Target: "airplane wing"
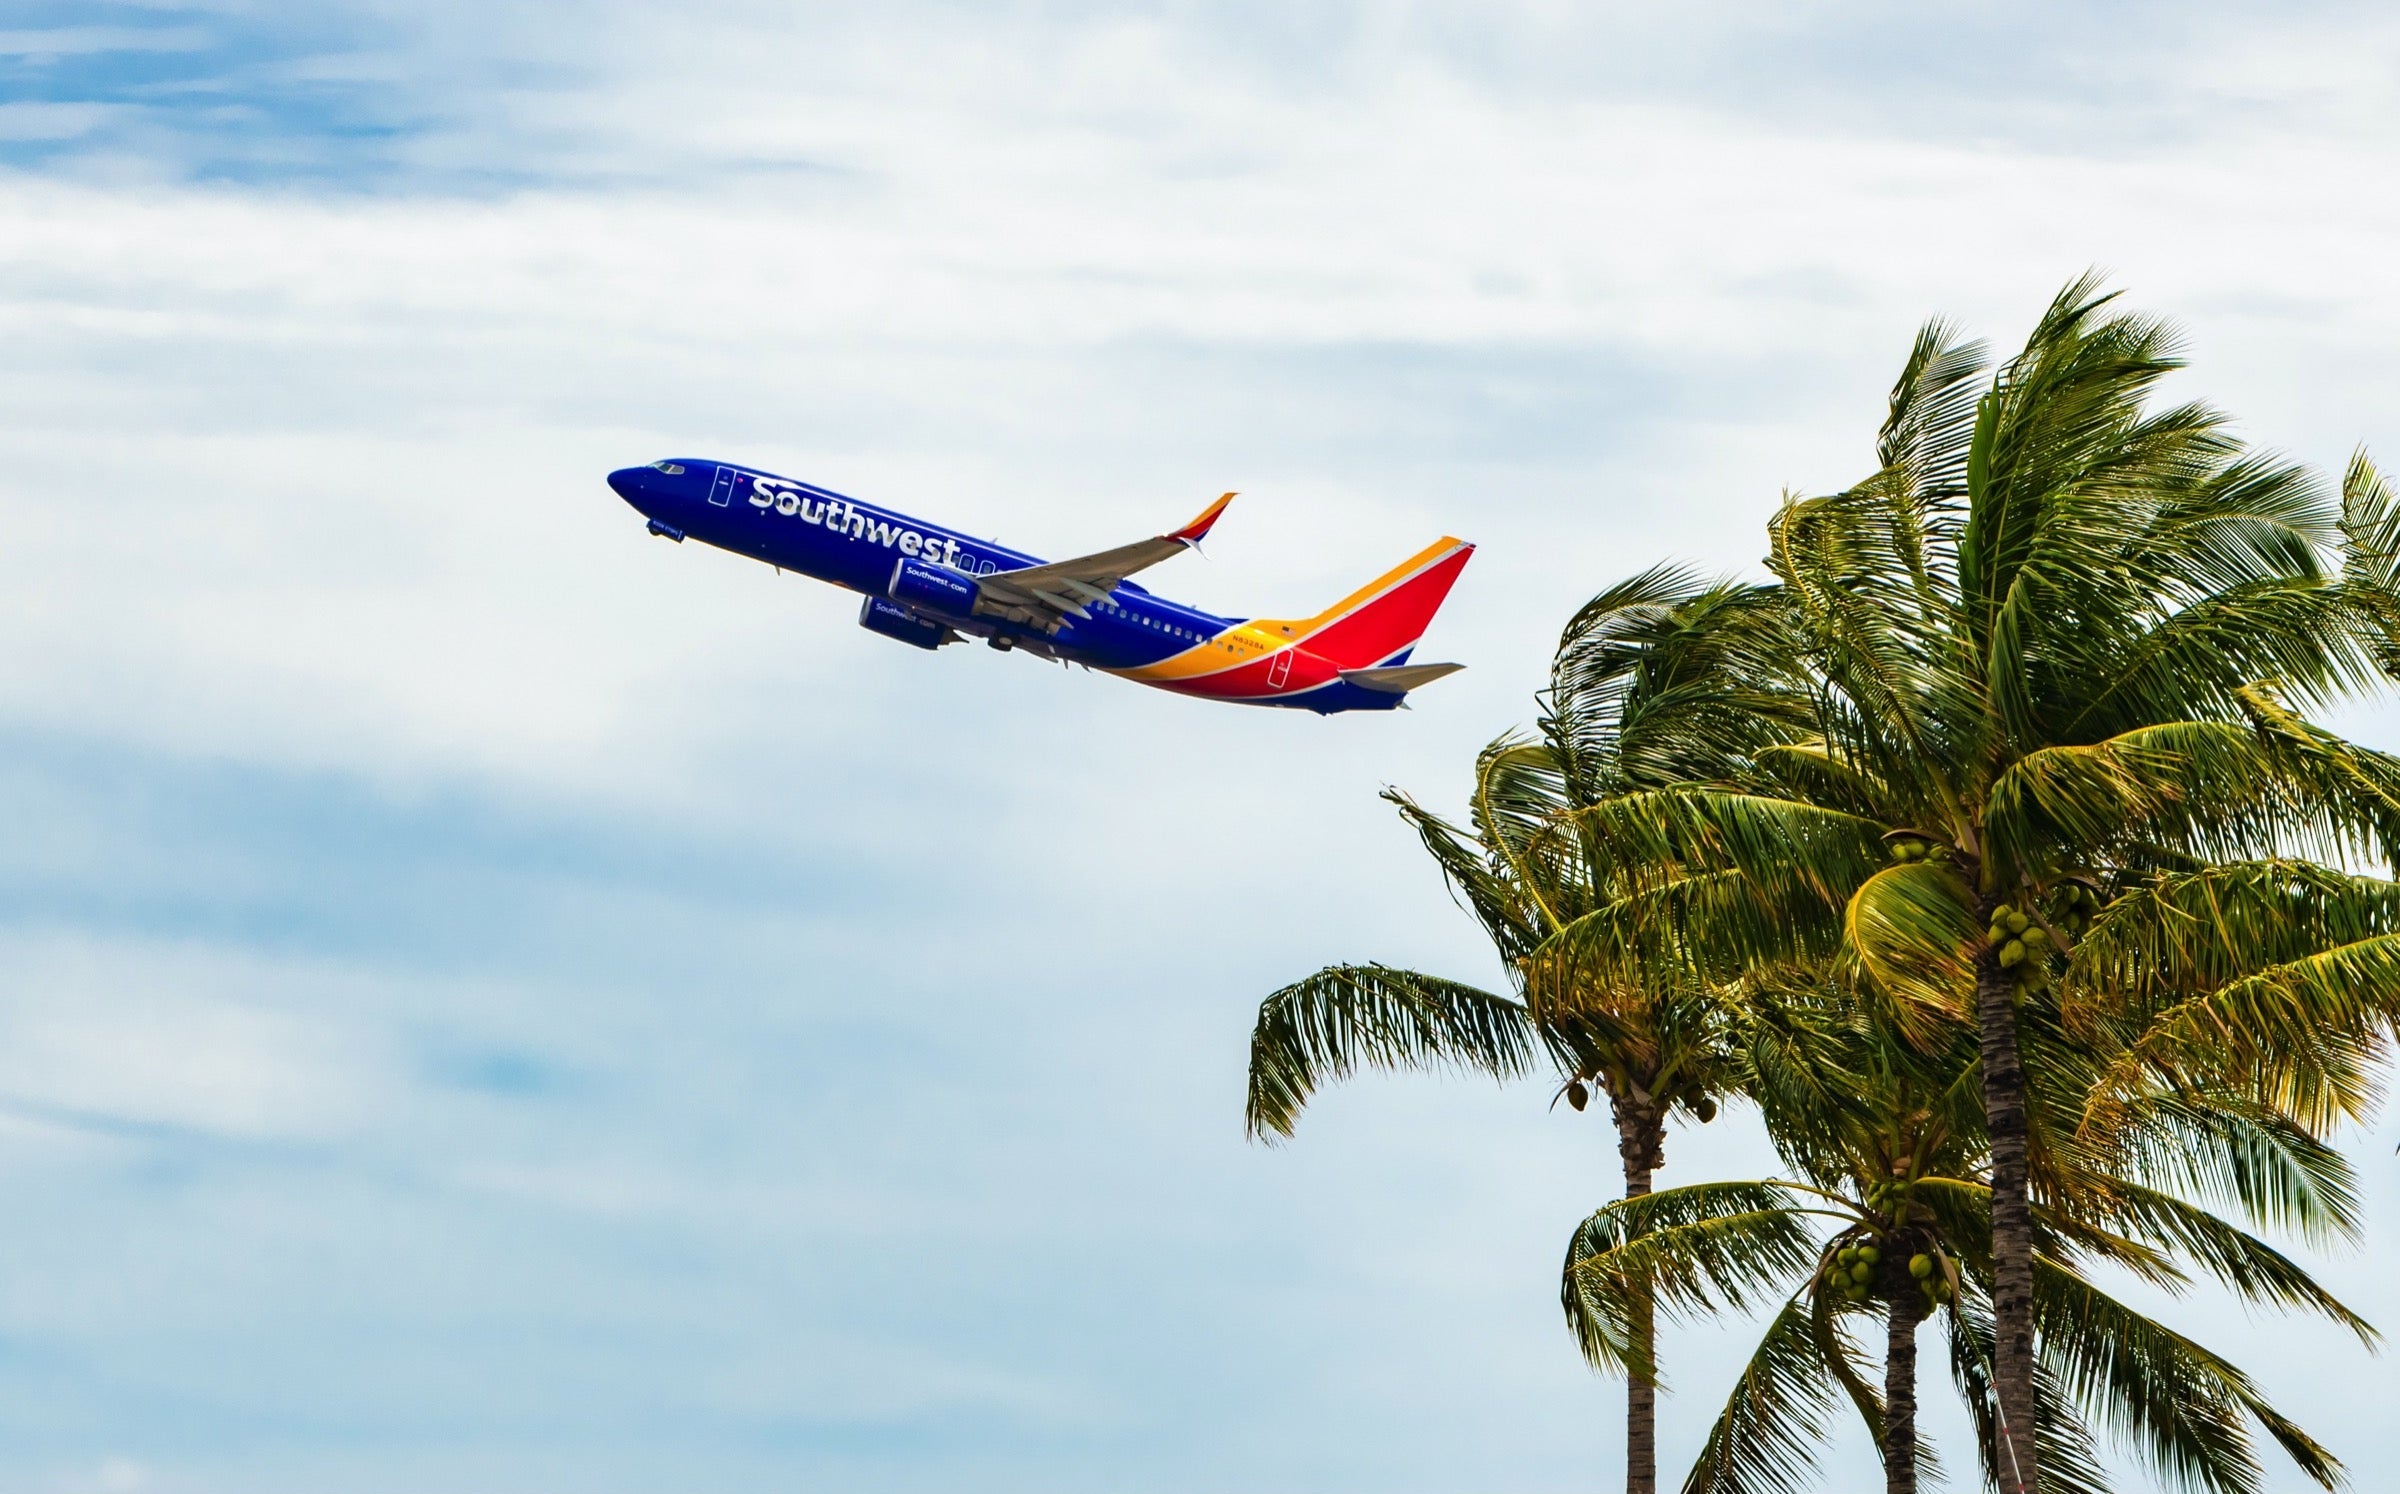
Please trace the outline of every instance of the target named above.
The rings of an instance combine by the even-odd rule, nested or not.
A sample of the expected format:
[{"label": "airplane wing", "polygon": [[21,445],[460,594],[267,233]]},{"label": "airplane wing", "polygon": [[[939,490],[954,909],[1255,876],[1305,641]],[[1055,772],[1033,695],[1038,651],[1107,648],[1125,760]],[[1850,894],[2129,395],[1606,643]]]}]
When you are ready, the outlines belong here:
[{"label": "airplane wing", "polygon": [[1163,535],[1073,559],[976,577],[976,611],[1053,631],[1068,617],[1088,618],[1088,604],[1105,599],[1126,577],[1197,546],[1236,494],[1222,495],[1188,525]]}]

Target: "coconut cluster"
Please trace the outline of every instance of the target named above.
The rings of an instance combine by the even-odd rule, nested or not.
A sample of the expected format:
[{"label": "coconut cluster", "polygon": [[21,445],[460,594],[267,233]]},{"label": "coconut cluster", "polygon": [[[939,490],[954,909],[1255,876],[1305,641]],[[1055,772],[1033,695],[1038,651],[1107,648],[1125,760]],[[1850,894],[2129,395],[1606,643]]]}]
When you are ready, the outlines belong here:
[{"label": "coconut cluster", "polygon": [[[1873,1297],[1884,1252],[1874,1243],[1860,1243],[1839,1248],[1824,1267],[1823,1278],[1827,1286],[1853,1305],[1864,1305]],[[1921,1252],[1911,1255],[1906,1264],[1907,1274],[1930,1311],[1955,1300],[1955,1286],[1939,1252]]]},{"label": "coconut cluster", "polygon": [[1852,1304],[1864,1304],[1870,1297],[1877,1266],[1881,1259],[1880,1248],[1870,1243],[1842,1247],[1826,1268],[1826,1282]]},{"label": "coconut cluster", "polygon": [[[1687,1086],[1674,1097],[1703,1124],[1713,1121],[1718,1113],[1718,1104],[1702,1085],[1695,1083]],[[1569,1104],[1577,1112],[1585,1110],[1591,1101],[1592,1090],[1583,1077],[1579,1076],[1568,1081],[1561,1092]]]},{"label": "coconut cluster", "polygon": [[2022,909],[2005,905],[1994,910],[1986,936],[1996,951],[1999,964],[2013,974],[2020,985],[2038,985],[2048,974],[2048,957],[2060,943],[2051,932]]},{"label": "coconut cluster", "polygon": [[[1922,1295],[1928,1314],[1955,1299],[1954,1275],[1939,1252],[1912,1254],[1906,1262],[1907,1282],[1901,1281],[1895,1273],[1883,1271],[1884,1249],[1871,1240],[1862,1239],[1837,1249],[1824,1266],[1825,1285],[1853,1305],[1863,1305],[1881,1290],[1895,1301],[1909,1283]],[[1901,1241],[1916,1235],[1907,1225],[1914,1179],[1900,1175],[1897,1164],[1893,1178],[1868,1183],[1862,1196],[1870,1212],[1888,1222]]]},{"label": "coconut cluster", "polygon": [[2102,905],[2100,894],[2089,884],[2079,881],[2064,883],[2058,891],[2055,910],[2051,921],[2064,933],[2078,938],[2087,931]]},{"label": "coconut cluster", "polygon": [[1930,838],[1916,832],[1903,830],[1891,833],[1885,837],[1889,855],[1893,861],[1904,864],[1939,859],[1944,855],[1944,848]]},{"label": "coconut cluster", "polygon": [[1920,1253],[1911,1257],[1908,1263],[1909,1274],[1917,1283],[1930,1311],[1955,1300],[1955,1290],[1949,1272],[1943,1269],[1943,1263],[1934,1254]]},{"label": "coconut cluster", "polygon": [[2005,904],[1994,909],[1986,935],[2002,967],[2011,971],[2021,984],[2037,985],[2048,975],[2050,954],[2064,952],[2070,943],[2088,931],[2102,904],[2099,893],[2087,883],[2071,880],[2057,890],[2049,918],[2037,921],[2026,909]]}]

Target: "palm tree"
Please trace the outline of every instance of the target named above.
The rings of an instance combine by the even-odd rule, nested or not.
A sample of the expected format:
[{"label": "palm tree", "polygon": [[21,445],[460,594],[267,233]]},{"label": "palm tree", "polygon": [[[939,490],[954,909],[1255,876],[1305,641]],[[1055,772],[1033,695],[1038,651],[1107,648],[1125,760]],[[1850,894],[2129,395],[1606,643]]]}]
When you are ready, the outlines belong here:
[{"label": "palm tree", "polygon": [[[1789,706],[1755,694],[1747,683],[1761,628],[1773,622],[1757,588],[1707,584],[1662,568],[1597,597],[1567,628],[1536,738],[1503,737],[1477,756],[1468,828],[1454,826],[1401,794],[1387,792],[1491,941],[1515,989],[1508,995],[1384,964],[1335,965],[1274,993],[1262,1004],[1252,1039],[1246,1124],[1253,1139],[1286,1138],[1315,1089],[1360,1067],[1471,1070],[1507,1080],[1547,1062],[1572,1109],[1583,1111],[1596,1090],[1607,1099],[1628,1199],[1649,1194],[1673,1113],[1711,1120],[1723,1082],[1721,1003],[1711,982],[1678,960],[1649,971],[1581,968],[1573,959],[1539,955],[1565,928],[1624,894],[1638,881],[1591,840],[1575,812],[1644,786],[1704,775],[1785,733]],[[1627,1490],[1652,1494],[1656,1485],[1655,1384],[1645,1370],[1628,1383]],[[1631,1332],[1647,1346],[1648,1318],[1637,1310]]]},{"label": "palm tree", "polygon": [[[1889,1494],[1915,1494],[1921,1453],[1915,1421],[1917,1328],[1929,1318],[1942,1322],[1959,1391],[1989,1428],[1991,1255],[1975,1033],[1962,1025],[1931,1046],[1906,1042],[1836,979],[1753,992],[1745,1013],[1746,1082],[1795,1178],[1697,1184],[1602,1208],[1574,1236],[1561,1292],[1572,1324],[1593,1362],[1639,1370],[1644,1346],[1625,1326],[1652,1301],[1681,1314],[1783,1299],[1684,1483],[1686,1494],[1738,1494],[1792,1488],[1845,1394],[1879,1443]],[[2085,1211],[2036,1207],[2037,1433],[2051,1490],[2103,1488],[2086,1412],[2121,1430],[2176,1482],[2225,1494],[2254,1494],[2261,1477],[2246,1427],[2254,1420],[2318,1483],[2334,1487],[2339,1465],[2221,1357],[2100,1291],[2086,1268],[2105,1263],[2180,1289],[2191,1266],[2217,1276],[2250,1302],[2315,1310],[2373,1342],[2369,1328],[2270,1246],[2182,1197],[2129,1178],[2082,1173],[2070,1191]],[[2197,1127],[2149,1115],[2127,1126],[2174,1142],[2183,1178],[2223,1176],[2254,1201],[2275,1197],[2280,1183],[2307,1179],[2295,1221],[2322,1231],[2354,1227],[2355,1206],[2340,1157],[2236,1102]],[[1847,1322],[1880,1315],[1885,1342],[1883,1391],[1876,1395]],[[2071,1044],[2052,1011],[2028,1012],[2029,1049]],[[1988,1479],[2003,1480],[1989,1437],[1980,1443]]]},{"label": "palm tree", "polygon": [[[1553,860],[1510,840],[1507,819],[1480,813],[1481,834],[1466,834],[1397,794],[1389,794],[1413,825],[1507,962],[1518,993],[1508,996],[1428,974],[1377,964],[1331,966],[1270,995],[1262,1004],[1252,1038],[1246,1121],[1253,1139],[1287,1138],[1314,1090],[1363,1066],[1383,1069],[1466,1070],[1508,1080],[1550,1066],[1559,1094],[1578,1112],[1590,1103],[1594,1086],[1607,1097],[1628,1198],[1650,1193],[1670,1114],[1679,1108],[1705,1120],[1716,1115],[1718,1009],[1705,989],[1684,981],[1655,990],[1620,989],[1584,1003],[1559,1000],[1557,971],[1534,968],[1525,956],[1552,926],[1590,901]],[[1655,1494],[1655,1388],[1649,1378],[1635,1377],[1627,1392],[1627,1494]],[[1525,776],[1539,751],[1525,744],[1502,742],[1480,755],[1478,786]],[[1647,1321],[1633,1329],[1646,1343]]]},{"label": "palm tree", "polygon": [[[1988,1146],[1994,1370],[2003,1488],[2042,1489],[2037,1445],[2037,1187],[2059,1186],[2030,1145],[2036,1132],[2080,1137],[2104,1154],[2115,1121],[2152,1095],[2206,1080],[2311,1128],[2362,1112],[2369,1052],[2400,1007],[2400,943],[2384,913],[2387,885],[2340,876],[2325,861],[2400,857],[2400,763],[2309,724],[2303,713],[2383,677],[2400,617],[2400,506],[2360,461],[2335,506],[2303,470],[2245,449],[2218,414],[2193,404],[2148,413],[2143,401],[2178,361],[2162,323],[2119,313],[2087,277],[2060,293],[2023,348],[1986,383],[1981,353],[1937,323],[1923,330],[1894,391],[1873,477],[1831,497],[1788,501],[1770,529],[1773,601],[1791,648],[1772,698],[1810,702],[1805,733],[1756,745],[1730,788],[1723,775],[1625,793],[1576,811],[1602,883],[1640,887],[1571,923],[1534,954],[1590,970],[1651,971],[1678,951],[1736,955],[1759,969],[1822,956],[1829,927],[1912,1040],[1953,1018],[1975,1024]],[[2052,981],[2077,1032],[2117,1053],[2086,1114],[2037,1115],[2054,1096],[2026,1066],[2018,1003]],[[2194,914],[2222,895],[2246,905],[2239,919]]]}]

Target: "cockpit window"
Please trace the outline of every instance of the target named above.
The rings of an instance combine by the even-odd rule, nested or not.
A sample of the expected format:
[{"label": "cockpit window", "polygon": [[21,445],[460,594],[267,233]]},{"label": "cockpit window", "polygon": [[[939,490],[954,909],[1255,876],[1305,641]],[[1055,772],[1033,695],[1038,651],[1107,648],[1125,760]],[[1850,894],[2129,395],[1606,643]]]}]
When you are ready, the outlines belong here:
[{"label": "cockpit window", "polygon": [[666,475],[680,475],[686,470],[682,465],[663,460],[650,464],[654,469]]}]

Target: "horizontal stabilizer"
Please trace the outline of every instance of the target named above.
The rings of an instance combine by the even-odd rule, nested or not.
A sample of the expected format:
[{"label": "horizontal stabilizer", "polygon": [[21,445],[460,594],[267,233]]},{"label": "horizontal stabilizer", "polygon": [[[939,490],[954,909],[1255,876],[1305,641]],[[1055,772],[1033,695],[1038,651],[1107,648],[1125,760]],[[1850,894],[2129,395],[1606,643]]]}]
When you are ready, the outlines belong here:
[{"label": "horizontal stabilizer", "polygon": [[1459,671],[1466,666],[1453,663],[1436,663],[1341,670],[1337,674],[1341,680],[1367,689],[1396,694],[1407,692]]}]

